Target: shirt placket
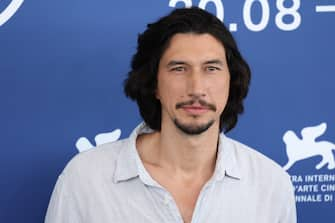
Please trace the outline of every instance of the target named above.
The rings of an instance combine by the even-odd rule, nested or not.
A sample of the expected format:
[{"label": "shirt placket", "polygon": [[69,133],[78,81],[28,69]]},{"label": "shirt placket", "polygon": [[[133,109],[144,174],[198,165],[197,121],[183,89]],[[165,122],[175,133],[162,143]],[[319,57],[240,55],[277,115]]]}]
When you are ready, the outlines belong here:
[{"label": "shirt placket", "polygon": [[176,204],[176,203],[173,198],[170,194],[169,192],[164,189],[163,205],[164,205],[168,213],[167,219],[168,217],[169,221],[167,222],[176,223],[184,223],[184,222],[181,215],[179,210]]},{"label": "shirt placket", "polygon": [[198,197],[195,207],[193,211],[192,219],[191,223],[197,223],[206,222],[204,218],[203,221],[200,221],[201,217],[205,212],[206,214],[207,208],[205,204],[205,206],[202,204],[206,203],[206,200],[208,196],[206,196],[208,193],[208,189],[209,191],[212,187],[213,189],[213,182],[208,182],[202,189]]},{"label": "shirt placket", "polygon": [[[167,215],[168,222],[175,223],[184,223],[183,219],[176,203],[170,193],[164,189],[161,190],[164,190],[163,199],[163,204],[166,209],[168,213],[168,217]],[[209,189],[213,186],[212,183],[209,183],[204,186],[199,195],[193,212],[192,219],[191,223],[200,223],[199,219],[201,219],[201,215],[207,210],[204,210],[203,204],[205,201],[207,196],[206,195]]]}]

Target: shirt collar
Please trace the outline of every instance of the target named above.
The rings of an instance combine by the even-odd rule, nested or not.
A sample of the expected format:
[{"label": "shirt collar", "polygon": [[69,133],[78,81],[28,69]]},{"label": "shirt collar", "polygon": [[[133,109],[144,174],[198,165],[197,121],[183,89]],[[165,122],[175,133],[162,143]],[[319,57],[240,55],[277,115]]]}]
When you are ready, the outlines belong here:
[{"label": "shirt collar", "polygon": [[213,176],[214,180],[222,180],[224,176],[230,177],[236,179],[241,179],[241,174],[239,166],[237,162],[237,155],[234,146],[227,136],[226,136],[222,133],[221,132],[219,139],[218,152],[215,171]]},{"label": "shirt collar", "polygon": [[[154,186],[160,186],[150,175],[146,170],[142,162],[136,149],[136,140],[137,136],[141,134],[153,132],[143,121],[133,131],[123,145],[119,154],[116,161],[116,167],[114,175],[114,181],[115,183],[132,179],[138,177],[146,184]],[[225,176],[237,179],[241,178],[240,170],[237,164],[236,153],[234,147],[230,140],[222,132],[220,135],[218,149],[218,155],[214,174],[212,178],[215,181],[222,180]]]},{"label": "shirt collar", "polygon": [[114,175],[114,182],[117,183],[122,181],[126,181],[138,177],[140,177],[142,181],[148,184],[157,184],[149,181],[153,181],[148,172],[146,171],[137,151],[136,146],[136,140],[138,135],[153,132],[148,126],[143,122],[133,130],[128,139],[126,139],[117,158],[116,163],[116,167]]}]

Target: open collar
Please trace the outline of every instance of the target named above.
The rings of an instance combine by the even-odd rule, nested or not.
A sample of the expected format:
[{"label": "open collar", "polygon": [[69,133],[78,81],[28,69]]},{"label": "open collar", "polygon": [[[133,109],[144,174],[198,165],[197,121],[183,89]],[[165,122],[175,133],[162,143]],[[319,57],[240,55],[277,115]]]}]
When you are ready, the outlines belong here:
[{"label": "open collar", "polygon": [[[131,134],[128,139],[126,139],[117,158],[115,171],[114,176],[114,182],[117,183],[122,181],[126,181],[138,177],[146,184],[154,186],[160,186],[150,175],[146,170],[140,158],[136,148],[136,140],[137,136],[141,134],[154,132],[143,122],[135,128]],[[219,139],[218,152],[216,164],[215,171],[212,178],[215,181],[222,180],[225,176],[230,177],[237,180],[241,179],[240,169],[237,162],[236,153],[234,146],[230,140],[221,132]]]},{"label": "open collar", "polygon": [[155,131],[151,129],[143,122],[137,126],[132,132],[121,149],[116,162],[116,167],[114,175],[114,182],[116,183],[133,179],[139,177],[145,184],[153,186],[160,186],[150,175],[146,170],[139,156],[138,152],[136,148],[136,140],[138,135],[152,132]]}]

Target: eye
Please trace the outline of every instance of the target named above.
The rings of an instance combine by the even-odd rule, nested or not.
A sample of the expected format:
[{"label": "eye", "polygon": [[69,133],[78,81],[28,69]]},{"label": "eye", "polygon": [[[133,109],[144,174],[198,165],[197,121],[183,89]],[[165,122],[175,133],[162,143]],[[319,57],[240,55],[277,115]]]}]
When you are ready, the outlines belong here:
[{"label": "eye", "polygon": [[176,72],[182,72],[186,71],[186,68],[182,66],[179,66],[171,68],[171,71]]},{"label": "eye", "polygon": [[205,71],[212,72],[219,71],[222,69],[220,67],[214,66],[209,66],[205,68],[207,70]]}]

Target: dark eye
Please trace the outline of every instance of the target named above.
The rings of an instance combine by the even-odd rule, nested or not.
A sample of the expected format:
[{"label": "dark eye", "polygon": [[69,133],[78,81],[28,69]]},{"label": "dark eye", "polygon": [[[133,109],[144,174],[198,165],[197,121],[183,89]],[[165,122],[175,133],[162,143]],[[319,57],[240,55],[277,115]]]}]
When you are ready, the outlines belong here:
[{"label": "dark eye", "polygon": [[210,66],[206,67],[206,70],[210,72],[212,72],[222,70],[218,67],[214,66]]},{"label": "dark eye", "polygon": [[176,66],[178,67],[174,67],[170,70],[173,71],[178,72],[182,72],[186,70],[186,68],[182,66]]}]

